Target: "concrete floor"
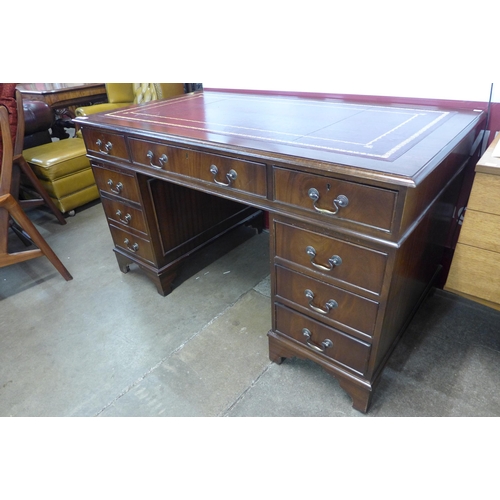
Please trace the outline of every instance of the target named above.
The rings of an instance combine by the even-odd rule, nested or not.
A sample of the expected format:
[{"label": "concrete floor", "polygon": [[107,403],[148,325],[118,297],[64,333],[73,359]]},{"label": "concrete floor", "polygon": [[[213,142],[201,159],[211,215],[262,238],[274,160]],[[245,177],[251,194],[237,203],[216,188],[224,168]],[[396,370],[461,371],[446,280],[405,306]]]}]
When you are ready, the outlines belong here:
[{"label": "concrete floor", "polygon": [[75,278],[67,283],[44,258],[0,269],[0,416],[98,416],[102,417],[149,416],[307,417],[500,416],[500,313],[439,290],[426,301],[411,324],[385,370],[367,416],[352,409],[350,399],[334,379],[313,363],[292,359],[279,366],[268,361],[267,333],[271,325],[270,309],[268,233],[257,235],[250,228],[241,228],[202,251],[184,267],[170,296],[160,297],[152,283],[136,267],[126,274],[120,273],[112,249],[112,242],[100,202],[81,209],[61,227],[49,212],[34,209],[29,215]]}]

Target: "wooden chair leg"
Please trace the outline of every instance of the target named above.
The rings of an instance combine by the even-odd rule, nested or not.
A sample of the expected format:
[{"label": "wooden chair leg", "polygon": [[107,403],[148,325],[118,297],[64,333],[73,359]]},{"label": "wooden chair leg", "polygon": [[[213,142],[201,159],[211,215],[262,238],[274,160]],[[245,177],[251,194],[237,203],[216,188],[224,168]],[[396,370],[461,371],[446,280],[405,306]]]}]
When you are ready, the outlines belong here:
[{"label": "wooden chair leg", "polygon": [[58,220],[62,225],[66,224],[66,220],[63,216],[61,212],[54,203],[34,173],[31,168],[22,155],[20,155],[14,159],[14,162],[18,164],[20,168],[48,207],[54,214]]},{"label": "wooden chair leg", "polygon": [[12,217],[27,233],[38,249],[25,251],[14,254],[3,253],[0,257],[0,267],[14,263],[45,255],[62,276],[68,281],[73,279],[69,272],[42,236],[11,194],[7,194],[0,197],[0,208],[5,208]]}]

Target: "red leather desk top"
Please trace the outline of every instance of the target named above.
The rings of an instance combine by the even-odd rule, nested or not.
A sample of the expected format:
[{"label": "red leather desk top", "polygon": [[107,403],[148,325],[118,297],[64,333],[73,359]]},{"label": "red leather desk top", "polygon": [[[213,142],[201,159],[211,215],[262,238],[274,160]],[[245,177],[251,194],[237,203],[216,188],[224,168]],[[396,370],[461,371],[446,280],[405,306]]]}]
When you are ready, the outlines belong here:
[{"label": "red leather desk top", "polygon": [[113,112],[97,114],[78,120],[82,125],[86,123],[164,139],[170,137],[186,144],[216,146],[227,151],[251,152],[282,161],[289,157],[342,166],[355,167],[389,175],[406,177],[416,181],[421,173],[446,154],[457,136],[465,135],[479,120],[481,112],[405,106],[381,106],[327,99],[210,91],[204,91],[164,101],[154,101],[144,105],[127,107]]}]

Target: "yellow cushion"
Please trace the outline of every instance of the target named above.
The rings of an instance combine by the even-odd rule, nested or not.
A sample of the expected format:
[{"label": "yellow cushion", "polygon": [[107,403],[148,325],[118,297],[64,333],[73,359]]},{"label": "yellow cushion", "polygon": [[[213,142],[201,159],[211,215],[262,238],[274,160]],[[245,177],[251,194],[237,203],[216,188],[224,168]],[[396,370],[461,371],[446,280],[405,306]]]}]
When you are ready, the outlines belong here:
[{"label": "yellow cushion", "polygon": [[52,198],[53,197],[58,198],[58,199],[90,186],[95,185],[95,179],[91,167],[80,171],[73,174],[49,181],[40,178],[40,182]]},{"label": "yellow cushion", "polygon": [[80,117],[85,116],[96,113],[103,112],[107,112],[122,108],[128,105],[132,104],[132,102],[117,102],[113,103],[103,103],[91,105],[90,106],[80,107],[75,110],[75,115]]},{"label": "yellow cushion", "polygon": [[90,162],[86,155],[86,150],[84,140],[80,138],[73,138],[54,142],[28,149],[23,151],[23,156],[27,162],[31,165],[38,178],[49,180],[53,180],[81,170],[89,168]]},{"label": "yellow cushion", "polygon": [[58,208],[63,213],[67,212],[85,204],[95,200],[99,198],[99,192],[97,186],[93,185],[94,186],[87,187],[62,198],[59,199],[51,197],[53,201]]},{"label": "yellow cushion", "polygon": [[156,83],[154,85],[156,90],[157,98],[160,99],[165,99],[177,96],[184,94],[184,83]]},{"label": "yellow cushion", "polygon": [[106,91],[109,103],[133,103],[135,96],[133,85],[130,83],[105,83]]}]

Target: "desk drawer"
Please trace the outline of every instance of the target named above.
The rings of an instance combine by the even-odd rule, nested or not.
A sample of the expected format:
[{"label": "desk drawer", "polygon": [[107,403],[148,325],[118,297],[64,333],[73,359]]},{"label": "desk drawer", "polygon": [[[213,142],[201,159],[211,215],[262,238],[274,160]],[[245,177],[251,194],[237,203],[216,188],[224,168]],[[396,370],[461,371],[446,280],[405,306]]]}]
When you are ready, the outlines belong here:
[{"label": "desk drawer", "polygon": [[500,288],[498,285],[498,276],[500,276],[500,253],[494,252],[463,244],[459,242],[456,247],[446,285],[446,289],[463,293],[494,303],[500,304]]},{"label": "desk drawer", "polygon": [[103,168],[96,165],[92,164],[93,171],[97,186],[102,192],[117,196],[136,202],[140,203],[140,198],[135,176],[133,175]]},{"label": "desk drawer", "polygon": [[311,271],[319,273],[329,282],[345,282],[377,294],[381,292],[386,267],[387,255],[367,248],[311,231],[290,226],[279,222],[275,222],[275,240],[276,256],[282,259],[299,264]]},{"label": "desk drawer", "polygon": [[128,253],[139,257],[154,264],[154,255],[151,243],[150,241],[128,233],[109,223],[109,228],[114,242],[116,246],[124,250]]},{"label": "desk drawer", "polygon": [[319,213],[336,220],[347,220],[386,231],[391,231],[397,196],[397,192],[337,179],[283,169],[274,166],[274,197],[276,201],[308,210],[315,213]]},{"label": "desk drawer", "polygon": [[305,316],[278,304],[275,305],[276,318],[276,329],[283,334],[293,338],[298,341],[306,345],[314,353],[320,353],[341,364],[363,375],[366,371],[370,354],[371,348],[370,344],[361,341],[332,328],[326,326]]},{"label": "desk drawer", "polygon": [[500,175],[491,175],[483,173],[476,173],[475,176],[473,185],[468,203],[467,208],[483,212],[500,215]]},{"label": "desk drawer", "polygon": [[126,204],[120,200],[114,200],[102,195],[101,199],[104,210],[109,221],[114,223],[118,227],[123,226],[123,228],[131,228],[143,233],[146,235],[148,233],[143,211]]},{"label": "desk drawer", "polygon": [[85,142],[85,144],[89,153],[96,153],[111,158],[117,158],[129,160],[129,156],[125,137],[124,136],[107,132],[103,132],[99,130],[89,129],[83,127],[82,132]]},{"label": "desk drawer", "polygon": [[159,170],[164,170],[219,185],[223,184],[227,189],[241,191],[264,197],[267,195],[266,171],[266,164],[248,161],[160,144],[136,139],[130,139],[132,161],[137,164]]},{"label": "desk drawer", "polygon": [[474,247],[481,248],[495,252],[500,253],[500,215],[488,213],[478,212],[471,209],[467,209],[464,219],[459,238],[459,242]]},{"label": "desk drawer", "polygon": [[336,326],[344,326],[372,337],[378,310],[378,303],[349,292],[279,266],[275,266],[276,272],[276,299],[282,298],[303,312],[323,321],[327,321]]}]

